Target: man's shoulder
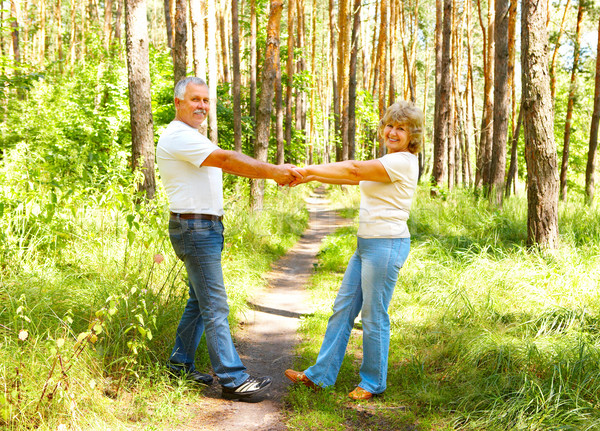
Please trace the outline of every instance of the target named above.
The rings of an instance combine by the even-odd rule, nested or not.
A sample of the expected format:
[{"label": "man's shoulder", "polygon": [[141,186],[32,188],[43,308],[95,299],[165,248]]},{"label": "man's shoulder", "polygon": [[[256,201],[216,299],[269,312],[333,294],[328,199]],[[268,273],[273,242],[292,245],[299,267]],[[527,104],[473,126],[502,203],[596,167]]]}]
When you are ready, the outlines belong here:
[{"label": "man's shoulder", "polygon": [[210,140],[196,129],[178,120],[174,120],[169,124],[161,134],[159,139],[159,143],[168,144],[166,143],[172,144],[176,143],[181,144],[194,143],[202,145],[214,145]]}]

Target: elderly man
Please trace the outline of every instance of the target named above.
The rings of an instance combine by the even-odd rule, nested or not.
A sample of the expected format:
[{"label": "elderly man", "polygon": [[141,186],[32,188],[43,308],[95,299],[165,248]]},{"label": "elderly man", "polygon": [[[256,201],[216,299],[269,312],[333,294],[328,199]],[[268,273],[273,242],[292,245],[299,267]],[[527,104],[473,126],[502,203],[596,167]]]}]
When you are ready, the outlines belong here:
[{"label": "elderly man", "polygon": [[289,184],[297,175],[290,165],[275,165],[264,163],[234,151],[222,150],[196,130],[207,116],[209,109],[209,89],[204,80],[196,77],[187,77],[178,82],[174,89],[175,119],[167,127],[159,139],[157,150],[157,163],[170,203],[169,235],[176,254],[185,264],[189,280],[189,298],[177,329],[175,343],[168,365],[172,372],[197,383],[211,385],[213,380],[211,376],[195,370],[194,361],[195,353],[203,333],[205,333],[211,365],[222,386],[222,396],[229,398],[245,398],[264,392],[271,383],[271,377],[255,377],[248,375],[232,341],[228,319],[229,311],[221,264],[221,254],[223,246],[223,202],[222,171],[249,178],[266,178],[275,180],[280,185]]}]

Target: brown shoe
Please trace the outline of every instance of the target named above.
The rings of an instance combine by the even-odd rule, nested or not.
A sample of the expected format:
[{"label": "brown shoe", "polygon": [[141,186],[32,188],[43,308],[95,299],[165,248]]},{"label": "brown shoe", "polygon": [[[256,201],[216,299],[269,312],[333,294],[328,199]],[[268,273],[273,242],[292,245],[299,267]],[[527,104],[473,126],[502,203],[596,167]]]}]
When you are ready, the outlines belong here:
[{"label": "brown shoe", "polygon": [[294,383],[301,383],[310,388],[314,390],[322,389],[310,380],[303,372],[295,371],[296,370],[287,369],[284,374],[290,380]]},{"label": "brown shoe", "polygon": [[353,391],[349,393],[349,397],[353,399],[354,400],[368,400],[372,398],[374,394],[371,393],[365,390],[360,387],[356,387]]}]

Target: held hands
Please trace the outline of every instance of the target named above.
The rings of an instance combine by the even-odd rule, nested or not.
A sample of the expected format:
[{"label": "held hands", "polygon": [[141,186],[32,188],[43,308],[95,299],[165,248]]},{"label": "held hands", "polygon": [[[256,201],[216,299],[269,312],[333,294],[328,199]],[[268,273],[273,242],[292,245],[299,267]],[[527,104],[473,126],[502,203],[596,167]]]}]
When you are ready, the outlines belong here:
[{"label": "held hands", "polygon": [[287,184],[291,187],[293,187],[299,184],[305,183],[311,181],[305,168],[302,168],[294,167],[294,170],[296,174],[296,177],[291,183]]},{"label": "held hands", "polygon": [[299,173],[294,165],[289,164],[277,165],[278,169],[274,178],[273,178],[281,187],[286,185],[290,186],[295,185],[300,183],[302,179],[302,174]]}]

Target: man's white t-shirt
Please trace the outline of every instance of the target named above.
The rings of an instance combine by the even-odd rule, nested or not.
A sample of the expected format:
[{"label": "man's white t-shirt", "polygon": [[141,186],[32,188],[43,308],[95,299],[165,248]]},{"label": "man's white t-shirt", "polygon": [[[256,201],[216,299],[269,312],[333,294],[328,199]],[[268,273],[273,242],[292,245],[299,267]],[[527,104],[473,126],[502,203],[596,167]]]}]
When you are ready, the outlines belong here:
[{"label": "man's white t-shirt", "polygon": [[156,156],[161,178],[169,200],[171,211],[175,213],[185,213],[208,214],[220,216],[224,215],[223,202],[222,169],[214,167],[205,167],[201,166],[207,157],[214,151],[219,148],[194,128],[181,121],[174,120],[167,127],[159,139]]},{"label": "man's white t-shirt", "polygon": [[406,238],[411,236],[407,225],[413,196],[417,186],[418,178],[418,160],[417,156],[409,152],[402,151],[388,154],[378,159],[382,163],[392,181],[388,183],[369,181],[361,181],[359,185],[361,193],[361,203],[359,213],[359,221],[358,236],[364,238]]}]

